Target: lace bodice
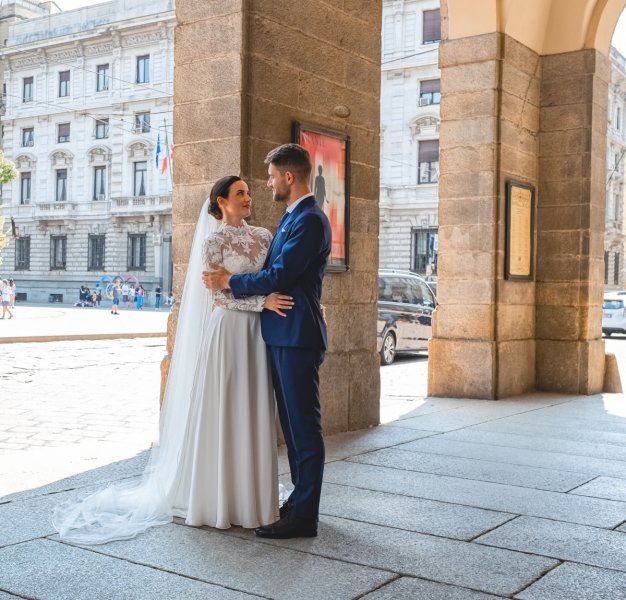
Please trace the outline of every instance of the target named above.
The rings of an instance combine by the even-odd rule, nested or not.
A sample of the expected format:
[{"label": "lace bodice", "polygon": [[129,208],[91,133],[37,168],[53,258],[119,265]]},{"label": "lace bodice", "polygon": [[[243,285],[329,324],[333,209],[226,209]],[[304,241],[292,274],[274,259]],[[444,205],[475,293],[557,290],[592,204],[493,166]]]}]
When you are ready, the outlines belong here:
[{"label": "lace bodice", "polygon": [[[216,233],[211,234],[205,239],[203,249],[203,259],[206,269],[211,270],[210,264],[221,265],[233,274],[253,273],[259,271],[263,266],[271,241],[272,237],[269,231],[263,228],[251,226],[244,221],[242,226],[238,227],[222,224]],[[221,290],[213,293],[214,307],[220,307],[232,310],[254,311],[259,312],[263,310],[264,296],[250,296],[243,298],[235,299],[230,290]]]}]

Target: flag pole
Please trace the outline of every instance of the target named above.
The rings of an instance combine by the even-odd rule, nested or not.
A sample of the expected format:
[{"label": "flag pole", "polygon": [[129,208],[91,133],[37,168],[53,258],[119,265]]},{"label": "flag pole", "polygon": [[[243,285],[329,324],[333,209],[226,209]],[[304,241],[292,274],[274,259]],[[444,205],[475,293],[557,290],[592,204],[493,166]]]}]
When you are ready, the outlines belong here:
[{"label": "flag pole", "polygon": [[172,158],[172,154],[167,133],[167,125],[165,115],[163,118],[164,122],[165,136],[167,149],[168,165],[170,176],[171,190],[173,194],[173,181]]}]

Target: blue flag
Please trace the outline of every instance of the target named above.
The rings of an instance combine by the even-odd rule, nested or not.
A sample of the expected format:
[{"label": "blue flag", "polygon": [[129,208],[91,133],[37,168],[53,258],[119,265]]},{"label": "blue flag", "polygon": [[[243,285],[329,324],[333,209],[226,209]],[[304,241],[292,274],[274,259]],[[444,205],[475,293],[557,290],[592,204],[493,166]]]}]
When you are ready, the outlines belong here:
[{"label": "blue flag", "polygon": [[161,149],[160,144],[160,131],[157,138],[157,142],[155,160],[156,167],[158,170],[159,166],[159,161]]}]

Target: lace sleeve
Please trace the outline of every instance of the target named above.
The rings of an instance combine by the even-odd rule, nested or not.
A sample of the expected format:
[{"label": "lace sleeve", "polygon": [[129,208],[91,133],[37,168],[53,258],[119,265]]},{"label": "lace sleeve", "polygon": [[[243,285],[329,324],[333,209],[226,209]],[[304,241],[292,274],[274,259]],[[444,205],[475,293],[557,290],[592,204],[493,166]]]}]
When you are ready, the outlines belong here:
[{"label": "lace sleeve", "polygon": [[[249,296],[236,299],[230,290],[226,289],[213,292],[213,306],[233,310],[260,312],[263,310],[265,296],[257,295]],[[203,255],[205,267],[209,269],[209,264],[219,265],[224,266],[223,251],[223,246],[220,240],[217,236],[208,236],[205,241],[203,251]]]}]

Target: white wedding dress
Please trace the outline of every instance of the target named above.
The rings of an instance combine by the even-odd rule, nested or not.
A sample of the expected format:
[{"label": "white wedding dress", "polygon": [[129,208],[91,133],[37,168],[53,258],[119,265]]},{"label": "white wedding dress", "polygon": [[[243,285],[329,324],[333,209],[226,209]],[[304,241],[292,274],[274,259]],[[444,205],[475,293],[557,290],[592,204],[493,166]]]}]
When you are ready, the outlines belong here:
[{"label": "white wedding dress", "polygon": [[[261,335],[259,312],[263,309],[264,296],[253,296],[236,300],[230,291],[214,292],[212,316],[204,332],[192,390],[192,401],[180,466],[181,476],[173,502],[174,514],[185,518],[187,524],[227,528],[234,525],[250,528],[275,521],[278,504],[278,490],[274,398],[266,348]],[[254,273],[263,266],[271,238],[267,230],[244,223],[240,228],[223,224],[218,231],[206,238],[203,253],[205,265],[220,264],[232,273]]]},{"label": "white wedding dress", "polygon": [[254,296],[236,300],[229,291],[209,293],[202,284],[201,271],[219,263],[233,273],[252,273],[262,268],[271,240],[269,231],[245,223],[239,227],[218,224],[207,212],[208,199],[202,209],[195,231],[177,324],[176,341],[169,371],[160,423],[160,440],[153,450],[141,481],[112,485],[85,498],[54,507],[53,523],[62,540],[83,544],[96,544],[131,538],[153,526],[171,522],[173,516],[183,517],[188,525],[227,528],[231,526],[253,527],[274,522],[278,511],[278,490],[275,405],[266,348],[261,336],[260,318],[264,297]]}]

